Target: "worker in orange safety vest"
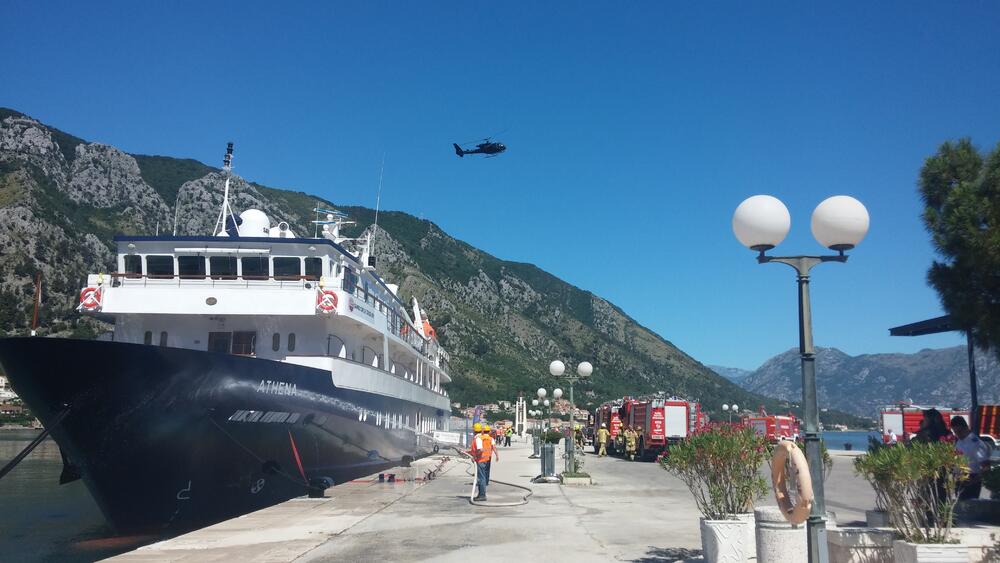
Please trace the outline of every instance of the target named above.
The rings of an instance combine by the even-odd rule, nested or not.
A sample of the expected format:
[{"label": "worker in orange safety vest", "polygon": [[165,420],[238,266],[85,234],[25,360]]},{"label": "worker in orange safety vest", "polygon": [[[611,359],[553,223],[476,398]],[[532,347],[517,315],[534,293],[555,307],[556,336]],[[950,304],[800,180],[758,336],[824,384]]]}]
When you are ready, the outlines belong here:
[{"label": "worker in orange safety vest", "polygon": [[489,483],[489,473],[491,460],[494,456],[499,462],[499,458],[490,433],[490,427],[483,424],[474,438],[470,452],[476,464],[477,472],[477,496],[472,500],[477,501],[486,501],[486,488]]}]

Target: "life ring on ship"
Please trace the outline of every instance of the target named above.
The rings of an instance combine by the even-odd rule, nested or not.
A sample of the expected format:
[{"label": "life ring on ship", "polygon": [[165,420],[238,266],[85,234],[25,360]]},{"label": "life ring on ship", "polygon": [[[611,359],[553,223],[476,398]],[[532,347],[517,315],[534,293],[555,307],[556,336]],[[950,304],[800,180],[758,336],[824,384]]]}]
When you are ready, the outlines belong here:
[{"label": "life ring on ship", "polygon": [[[775,449],[772,461],[771,475],[773,488],[778,505],[787,521],[794,525],[802,524],[809,517],[812,507],[814,496],[808,462],[799,448],[794,442],[783,440],[778,443]],[[788,475],[786,469],[786,461],[789,461],[793,471],[796,475],[798,497],[797,502],[793,504],[789,495],[788,486]]]},{"label": "life ring on ship", "polygon": [[87,287],[80,292],[80,303],[82,308],[89,311],[98,310],[101,306],[102,292],[100,287]]},{"label": "life ring on ship", "polygon": [[321,290],[317,295],[316,305],[317,309],[324,313],[330,313],[337,309],[338,299],[336,292],[332,290]]}]

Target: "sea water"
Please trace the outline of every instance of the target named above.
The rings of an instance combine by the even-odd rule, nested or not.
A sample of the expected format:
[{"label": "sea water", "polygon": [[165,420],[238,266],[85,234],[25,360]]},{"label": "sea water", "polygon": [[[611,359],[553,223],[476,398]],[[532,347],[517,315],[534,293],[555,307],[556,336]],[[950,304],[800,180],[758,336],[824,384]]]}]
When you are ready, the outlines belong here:
[{"label": "sea water", "polygon": [[870,432],[864,431],[826,431],[822,433],[822,438],[826,446],[830,450],[845,450],[849,449],[862,452],[867,451],[870,436],[875,438],[881,441],[881,436],[879,432],[874,431]]},{"label": "sea water", "polygon": [[[43,442],[15,468],[0,480],[0,560],[7,562],[65,561],[70,562],[94,561],[133,549],[135,545],[126,538],[114,538],[101,513],[82,481],[78,480],[64,485],[58,485],[63,464],[58,446],[50,437]],[[7,463],[34,439],[41,431],[28,429],[24,430],[0,430],[0,465]]]}]

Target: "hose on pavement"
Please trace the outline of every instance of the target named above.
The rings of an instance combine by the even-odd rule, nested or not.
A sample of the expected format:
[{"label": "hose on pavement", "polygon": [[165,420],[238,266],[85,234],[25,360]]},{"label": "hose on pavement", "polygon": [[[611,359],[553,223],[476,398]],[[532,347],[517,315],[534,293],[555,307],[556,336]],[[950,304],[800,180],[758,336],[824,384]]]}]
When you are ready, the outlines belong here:
[{"label": "hose on pavement", "polygon": [[533,495],[533,490],[528,487],[523,486],[494,479],[490,479],[490,483],[496,483],[512,487],[523,490],[527,492],[520,501],[501,503],[495,503],[479,501],[475,501],[476,488],[478,475],[473,469],[475,465],[469,453],[452,446],[451,448],[459,454],[459,459],[467,463],[466,473],[473,477],[472,490],[468,499],[471,504],[476,506],[491,507],[510,507],[524,505],[528,503],[528,499]]}]

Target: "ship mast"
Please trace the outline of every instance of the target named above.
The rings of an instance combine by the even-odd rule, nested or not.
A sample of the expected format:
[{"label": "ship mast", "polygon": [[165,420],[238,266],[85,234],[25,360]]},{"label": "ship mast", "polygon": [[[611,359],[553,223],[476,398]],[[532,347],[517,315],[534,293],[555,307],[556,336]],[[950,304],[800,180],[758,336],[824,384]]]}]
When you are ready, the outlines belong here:
[{"label": "ship mast", "polygon": [[233,228],[238,230],[238,223],[236,218],[229,203],[229,190],[231,178],[233,147],[233,143],[229,141],[224,159],[224,164],[223,169],[226,174],[222,207],[214,231],[215,236],[223,236],[228,233],[228,222],[230,221]]}]

